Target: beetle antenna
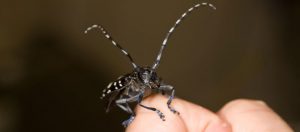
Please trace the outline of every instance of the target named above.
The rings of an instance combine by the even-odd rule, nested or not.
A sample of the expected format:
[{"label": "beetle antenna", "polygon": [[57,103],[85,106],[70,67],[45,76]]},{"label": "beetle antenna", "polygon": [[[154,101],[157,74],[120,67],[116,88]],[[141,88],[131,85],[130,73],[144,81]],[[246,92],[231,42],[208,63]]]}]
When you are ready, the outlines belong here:
[{"label": "beetle antenna", "polygon": [[158,66],[160,62],[162,54],[165,48],[170,37],[174,31],[182,21],[183,20],[192,12],[196,9],[201,6],[207,6],[213,9],[214,10],[216,10],[216,8],[213,4],[207,3],[203,2],[205,3],[198,3],[191,7],[185,12],[180,16],[180,17],[170,29],[167,34],[162,43],[162,45],[160,49],[157,57],[155,62],[152,67],[153,70],[155,70]]},{"label": "beetle antenna", "polygon": [[130,61],[134,68],[137,68],[137,66],[129,53],[118,44],[105,29],[100,25],[93,25],[89,27],[83,32],[86,34],[91,30],[94,29],[100,29],[105,37],[109,40],[110,40],[113,45],[120,49],[122,53],[128,57]]}]

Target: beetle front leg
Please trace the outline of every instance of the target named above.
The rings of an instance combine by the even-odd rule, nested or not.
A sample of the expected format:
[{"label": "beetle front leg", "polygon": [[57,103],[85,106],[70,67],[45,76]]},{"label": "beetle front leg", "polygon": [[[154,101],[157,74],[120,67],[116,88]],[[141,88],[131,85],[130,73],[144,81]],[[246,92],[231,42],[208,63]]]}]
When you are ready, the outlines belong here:
[{"label": "beetle front leg", "polygon": [[141,103],[141,102],[143,98],[143,94],[142,93],[139,97],[138,102],[139,105],[144,108],[155,112],[159,115],[160,119],[163,119],[161,120],[165,121],[165,115],[159,110],[153,107],[146,106],[142,104]]},{"label": "beetle front leg", "polygon": [[175,88],[174,90],[173,86],[169,85],[162,85],[159,87],[159,91],[160,90],[165,93],[169,93],[167,92],[171,91],[171,93],[167,102],[167,105],[171,112],[173,112],[175,114],[181,114],[173,108],[171,107],[171,103],[174,98],[175,94]]}]

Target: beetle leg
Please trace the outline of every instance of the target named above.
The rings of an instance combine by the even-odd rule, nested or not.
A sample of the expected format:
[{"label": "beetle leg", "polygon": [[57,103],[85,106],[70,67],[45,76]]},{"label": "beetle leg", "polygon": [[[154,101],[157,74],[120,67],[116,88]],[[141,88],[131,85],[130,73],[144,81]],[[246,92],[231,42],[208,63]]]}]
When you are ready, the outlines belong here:
[{"label": "beetle leg", "polygon": [[135,116],[135,114],[129,106],[128,103],[120,104],[121,103],[116,103],[118,107],[119,107],[125,111],[131,114],[131,116],[129,117],[130,118],[122,122],[122,124],[125,128],[126,127],[134,120]]},{"label": "beetle leg", "polygon": [[130,118],[122,122],[122,125],[125,127],[127,127],[131,124],[135,117],[135,114],[133,114],[129,117]]},{"label": "beetle leg", "polygon": [[116,105],[119,107],[123,110],[131,114],[131,116],[129,117],[130,118],[122,122],[122,124],[125,128],[126,127],[133,121],[135,117],[135,113],[132,110],[128,104],[130,102],[134,102],[138,100],[139,98],[139,96],[137,95],[132,97],[126,98],[122,98],[115,101]]},{"label": "beetle leg", "polygon": [[149,110],[154,111],[159,115],[160,119],[163,119],[161,120],[165,121],[165,115],[159,110],[153,107],[149,107],[142,104],[141,103],[141,102],[143,98],[143,94],[142,93],[139,97],[139,101],[138,99],[139,103],[139,105],[144,108]]},{"label": "beetle leg", "polygon": [[171,108],[171,103],[174,98],[175,94],[175,88],[174,90],[173,86],[169,85],[161,85],[159,88],[162,92],[167,93],[169,92],[167,91],[171,91],[171,93],[167,102],[167,105],[170,110],[171,111],[175,114],[181,114],[173,108],[172,106]]},{"label": "beetle leg", "polygon": [[159,110],[155,108],[146,106],[140,103],[139,104],[140,106],[146,109],[154,111],[159,115],[160,119],[163,119],[161,120],[165,121],[165,115]]},{"label": "beetle leg", "polygon": [[129,106],[128,103],[120,104],[122,103],[117,103],[115,104],[123,110],[129,113],[130,114],[134,114],[132,110]]}]

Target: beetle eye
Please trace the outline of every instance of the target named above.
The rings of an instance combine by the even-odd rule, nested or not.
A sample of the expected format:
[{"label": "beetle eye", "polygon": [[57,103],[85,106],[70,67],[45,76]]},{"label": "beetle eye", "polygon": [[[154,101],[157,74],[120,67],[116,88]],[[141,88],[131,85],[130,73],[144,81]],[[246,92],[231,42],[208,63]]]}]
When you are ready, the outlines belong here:
[{"label": "beetle eye", "polygon": [[156,80],[157,78],[157,76],[155,72],[152,72],[151,75],[151,80]]}]

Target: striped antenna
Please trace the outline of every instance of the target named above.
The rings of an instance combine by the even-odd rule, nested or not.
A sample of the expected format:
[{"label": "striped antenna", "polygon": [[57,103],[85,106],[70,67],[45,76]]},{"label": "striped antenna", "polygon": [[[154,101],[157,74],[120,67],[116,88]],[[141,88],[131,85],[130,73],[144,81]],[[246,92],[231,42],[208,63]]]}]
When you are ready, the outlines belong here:
[{"label": "striped antenna", "polygon": [[111,41],[111,43],[122,51],[122,53],[128,57],[134,68],[137,68],[137,66],[132,58],[129,53],[118,44],[105,29],[100,25],[93,25],[89,27],[83,32],[86,34],[91,30],[94,29],[100,29],[105,37]]},{"label": "striped antenna", "polygon": [[180,16],[180,17],[171,28],[168,32],[165,38],[162,43],[162,45],[160,49],[157,57],[155,62],[152,67],[153,70],[155,70],[158,66],[160,62],[162,54],[165,48],[170,37],[174,31],[182,21],[183,20],[192,12],[196,9],[201,6],[207,6],[213,9],[214,10],[216,10],[216,8],[213,4],[207,3],[200,3],[196,4],[190,8]]}]

